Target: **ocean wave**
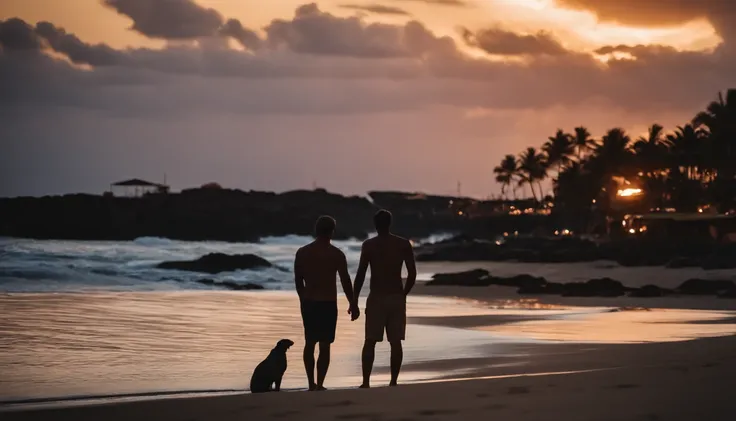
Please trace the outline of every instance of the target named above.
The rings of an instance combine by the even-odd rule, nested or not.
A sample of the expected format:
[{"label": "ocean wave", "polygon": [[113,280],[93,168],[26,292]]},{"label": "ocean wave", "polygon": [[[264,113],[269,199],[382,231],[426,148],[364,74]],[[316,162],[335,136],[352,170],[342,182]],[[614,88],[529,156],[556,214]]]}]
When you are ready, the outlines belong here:
[{"label": "ocean wave", "polygon": [[167,238],[159,237],[139,237],[134,239],[132,243],[143,246],[158,247],[165,247],[173,245],[175,241]]},{"label": "ocean wave", "polygon": [[31,280],[61,280],[70,279],[69,274],[60,271],[54,270],[30,269],[12,269],[10,270],[0,270],[0,278],[7,278]]}]

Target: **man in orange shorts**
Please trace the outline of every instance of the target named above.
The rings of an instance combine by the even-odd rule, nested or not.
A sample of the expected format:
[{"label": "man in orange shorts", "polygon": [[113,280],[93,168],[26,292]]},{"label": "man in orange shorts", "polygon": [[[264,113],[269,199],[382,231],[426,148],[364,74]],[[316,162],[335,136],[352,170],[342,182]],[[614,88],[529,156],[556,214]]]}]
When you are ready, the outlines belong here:
[{"label": "man in orange shorts", "polygon": [[[364,283],[367,269],[371,268],[370,289],[365,312],[365,339],[362,355],[363,382],[361,388],[370,388],[370,377],[374,361],[376,343],[383,341],[384,331],[391,348],[391,377],[390,386],[396,386],[403,358],[402,342],[405,338],[406,322],[406,298],[416,281],[416,267],[412,245],[409,240],[395,235],[390,232],[392,217],[391,213],[385,210],[379,210],[374,217],[374,224],[378,235],[365,241],[362,246],[359,266],[354,285],[355,297],[353,302],[357,303],[360,292]],[[405,263],[408,273],[405,286],[400,273]]]}]

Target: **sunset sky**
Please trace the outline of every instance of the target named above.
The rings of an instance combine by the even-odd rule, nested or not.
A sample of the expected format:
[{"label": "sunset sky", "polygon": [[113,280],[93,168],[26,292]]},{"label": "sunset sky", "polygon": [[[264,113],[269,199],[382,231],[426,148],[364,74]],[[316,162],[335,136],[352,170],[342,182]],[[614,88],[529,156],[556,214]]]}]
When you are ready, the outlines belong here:
[{"label": "sunset sky", "polygon": [[214,181],[231,188],[280,191],[318,186],[337,192],[359,194],[376,189],[410,190],[442,194],[454,193],[460,180],[463,194],[482,198],[500,191],[491,171],[504,155],[541,144],[558,129],[585,125],[596,136],[617,125],[638,137],[655,121],[670,129],[687,122],[721,91],[736,87],[736,1],[709,0],[326,0],[315,3],[290,0],[6,0],[0,2],[0,196],[35,195],[81,192],[101,193],[110,182],[133,177],[162,181],[165,173],[174,190]]}]

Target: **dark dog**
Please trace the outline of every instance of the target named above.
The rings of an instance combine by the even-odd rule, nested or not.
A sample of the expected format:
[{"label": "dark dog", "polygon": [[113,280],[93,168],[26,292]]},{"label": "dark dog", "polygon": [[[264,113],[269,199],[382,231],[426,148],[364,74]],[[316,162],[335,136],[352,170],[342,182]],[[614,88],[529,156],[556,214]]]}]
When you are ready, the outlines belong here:
[{"label": "dark dog", "polygon": [[[253,373],[250,384],[250,389],[251,393],[260,393],[272,391],[279,391],[282,379],[287,367],[287,361],[286,352],[288,348],[294,345],[294,342],[288,339],[281,339],[271,351],[267,358],[258,365]],[[274,388],[271,387],[275,384]]]}]

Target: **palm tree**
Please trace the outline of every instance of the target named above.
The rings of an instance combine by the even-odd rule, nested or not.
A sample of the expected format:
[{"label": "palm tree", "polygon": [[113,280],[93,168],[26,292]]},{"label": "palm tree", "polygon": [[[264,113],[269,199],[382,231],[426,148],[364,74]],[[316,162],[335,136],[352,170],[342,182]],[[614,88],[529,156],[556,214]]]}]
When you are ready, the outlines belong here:
[{"label": "palm tree", "polygon": [[714,201],[722,211],[730,209],[736,196],[736,152],[736,89],[729,89],[725,95],[719,93],[718,100],[710,103],[705,111],[698,114],[693,121],[696,128],[700,128],[707,134],[709,146],[708,158],[705,166],[713,170],[714,179],[709,187]]},{"label": "palm tree", "polygon": [[663,135],[663,127],[658,124],[654,124],[649,128],[647,137],[641,137],[633,144],[633,149],[636,154],[636,160],[639,168],[650,178],[655,171],[666,167],[667,144]]},{"label": "palm tree", "polygon": [[541,147],[547,156],[546,164],[549,167],[557,165],[557,174],[559,175],[563,168],[567,166],[571,161],[570,157],[574,154],[574,147],[571,136],[560,129],[558,129],[554,137],[549,137],[547,142]]},{"label": "palm tree", "polygon": [[590,133],[587,128],[581,126],[575,128],[573,138],[573,144],[576,150],[576,154],[578,162],[580,162],[582,157],[583,152],[590,150],[594,144],[594,140],[592,138]]},{"label": "palm tree", "polygon": [[687,179],[701,178],[704,174],[704,155],[708,155],[704,150],[706,133],[700,129],[696,129],[692,124],[688,124],[683,127],[679,125],[674,133],[667,136],[670,148],[671,156],[671,166],[684,169]]},{"label": "palm tree", "polygon": [[[501,195],[505,197],[506,190],[517,177],[519,169],[519,165],[517,159],[514,155],[509,154],[505,156],[500,165],[494,168],[495,177],[496,181],[502,185]],[[516,189],[513,189],[515,197]]]},{"label": "palm tree", "polygon": [[593,156],[591,160],[595,167],[605,175],[609,177],[614,175],[626,173],[630,171],[631,159],[632,155],[629,149],[630,138],[622,128],[615,128],[609,130],[603,137],[601,143],[595,147]]},{"label": "palm tree", "polygon": [[540,195],[542,195],[541,181],[547,176],[544,156],[538,152],[536,148],[532,147],[529,147],[520,155],[519,166],[520,181],[518,185],[529,184],[534,200],[537,201],[537,197],[534,188],[534,182],[537,182],[540,191]]},{"label": "palm tree", "polygon": [[736,172],[736,167],[733,163],[736,158],[736,89],[729,89],[726,93],[725,99],[722,93],[719,93],[718,100],[710,103],[705,111],[698,114],[693,121],[695,128],[705,130],[710,137],[713,148],[713,166],[719,173],[723,171],[723,176],[727,179],[732,179]]}]

